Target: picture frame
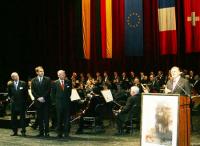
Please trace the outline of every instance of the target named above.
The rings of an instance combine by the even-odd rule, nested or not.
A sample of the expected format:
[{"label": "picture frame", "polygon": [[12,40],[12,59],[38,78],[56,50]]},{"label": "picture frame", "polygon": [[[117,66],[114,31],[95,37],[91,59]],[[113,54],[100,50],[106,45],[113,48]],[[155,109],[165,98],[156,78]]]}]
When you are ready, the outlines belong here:
[{"label": "picture frame", "polygon": [[142,94],[142,103],[141,129],[141,146],[178,146],[178,136],[179,106],[179,101],[180,95],[178,94],[161,94],[157,93],[159,94]]}]

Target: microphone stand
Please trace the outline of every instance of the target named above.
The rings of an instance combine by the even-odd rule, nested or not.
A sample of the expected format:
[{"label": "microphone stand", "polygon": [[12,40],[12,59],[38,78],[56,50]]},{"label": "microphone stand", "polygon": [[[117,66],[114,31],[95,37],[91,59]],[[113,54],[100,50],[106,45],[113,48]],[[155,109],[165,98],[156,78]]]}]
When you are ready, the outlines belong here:
[{"label": "microphone stand", "polygon": [[186,90],[177,83],[176,85],[184,92],[184,94],[191,98],[191,95],[189,94],[188,93]]}]

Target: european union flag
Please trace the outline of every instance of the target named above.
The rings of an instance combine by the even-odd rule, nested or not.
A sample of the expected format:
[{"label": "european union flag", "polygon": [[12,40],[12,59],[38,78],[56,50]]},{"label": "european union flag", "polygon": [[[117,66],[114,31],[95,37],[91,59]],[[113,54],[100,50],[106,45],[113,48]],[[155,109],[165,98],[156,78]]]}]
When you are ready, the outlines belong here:
[{"label": "european union flag", "polygon": [[125,0],[125,55],[128,56],[142,56],[143,54],[143,5],[142,0]]}]

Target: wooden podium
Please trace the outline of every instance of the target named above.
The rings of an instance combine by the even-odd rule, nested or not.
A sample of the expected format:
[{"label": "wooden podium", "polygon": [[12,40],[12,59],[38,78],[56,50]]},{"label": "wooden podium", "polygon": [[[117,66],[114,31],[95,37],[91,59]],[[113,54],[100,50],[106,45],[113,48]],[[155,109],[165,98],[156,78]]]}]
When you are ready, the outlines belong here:
[{"label": "wooden podium", "polygon": [[178,146],[190,146],[190,128],[191,130],[190,123],[191,123],[190,120],[191,120],[190,117],[191,116],[190,113],[190,98],[187,96],[180,96],[179,103],[180,108],[179,109],[179,127],[178,142]]}]

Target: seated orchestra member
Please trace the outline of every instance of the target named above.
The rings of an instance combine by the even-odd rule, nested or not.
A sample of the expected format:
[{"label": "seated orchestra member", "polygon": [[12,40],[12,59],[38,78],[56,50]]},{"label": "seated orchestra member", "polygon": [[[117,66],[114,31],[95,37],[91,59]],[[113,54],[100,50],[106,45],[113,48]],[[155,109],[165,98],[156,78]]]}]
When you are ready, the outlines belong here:
[{"label": "seated orchestra member", "polygon": [[101,87],[102,83],[102,78],[100,72],[96,72],[96,77],[94,82],[96,86]]},{"label": "seated orchestra member", "polygon": [[194,77],[194,81],[193,88],[194,94],[199,95],[200,95],[200,79],[199,75],[195,75]]},{"label": "seated orchestra member", "polygon": [[99,105],[103,105],[101,104],[105,101],[104,100],[100,95],[100,91],[99,87],[95,86],[93,89],[93,91],[89,94],[88,94],[87,98],[89,98],[89,99],[85,108],[80,115],[79,127],[78,128],[76,132],[76,134],[82,134],[84,129],[87,128],[83,125],[88,121],[84,121],[83,117],[95,117],[96,119],[96,124],[95,126],[103,127],[102,124],[103,124],[101,116],[102,115],[101,110]]},{"label": "seated orchestra member", "polygon": [[149,81],[148,86],[150,94],[151,93],[159,93],[160,91],[160,86],[154,75],[153,74],[149,76]]},{"label": "seated orchestra member", "polygon": [[163,86],[165,83],[165,77],[163,73],[163,71],[159,70],[156,77],[155,77],[158,82],[160,87],[164,87]]},{"label": "seated orchestra member", "polygon": [[138,110],[135,108],[139,108],[141,103],[140,104],[141,100],[139,89],[137,86],[132,86],[130,90],[130,95],[132,95],[128,97],[127,101],[125,106],[121,108],[117,111],[116,112],[117,117],[116,115],[117,132],[116,135],[122,135],[123,133],[123,129],[125,125],[126,122],[130,119],[130,115],[135,111],[133,110]]},{"label": "seated orchestra member", "polygon": [[[36,109],[34,102],[35,98],[32,93],[31,88],[31,80],[32,79],[28,80],[28,90],[29,102],[28,100],[29,104],[29,105],[27,110],[36,110],[35,107]],[[38,125],[38,119],[36,114],[35,116],[35,120],[31,126],[33,129],[37,129]]]},{"label": "seated orchestra member", "polygon": [[71,100],[70,98],[72,90],[72,85],[70,80],[66,79],[66,74],[64,70],[59,70],[57,73],[59,79],[55,81],[52,88],[52,92],[51,95],[53,99],[54,97],[55,102],[57,118],[57,129],[58,133],[57,137],[60,138],[62,138],[64,135],[64,138],[68,138],[69,137],[70,127],[70,108]]},{"label": "seated orchestra member", "polygon": [[112,86],[113,90],[119,91],[120,89],[121,91],[120,82],[120,78],[117,72],[116,71],[114,72],[113,73]]},{"label": "seated orchestra member", "polygon": [[126,90],[129,89],[129,79],[126,74],[127,73],[123,72],[122,75],[120,82],[122,89]]},{"label": "seated orchestra member", "polygon": [[10,136],[17,136],[18,134],[17,117],[19,114],[20,118],[20,124],[22,128],[21,132],[22,134],[22,136],[26,136],[26,131],[25,118],[25,114],[27,98],[27,84],[23,81],[19,79],[19,76],[17,72],[13,72],[11,75],[11,77],[13,81],[12,83],[8,85],[8,96],[10,97],[11,103],[11,121],[13,134]]}]

